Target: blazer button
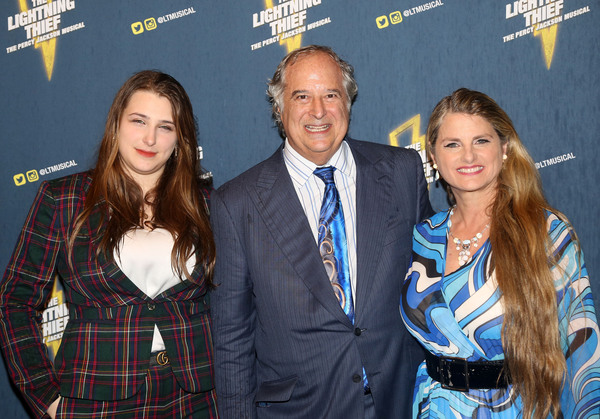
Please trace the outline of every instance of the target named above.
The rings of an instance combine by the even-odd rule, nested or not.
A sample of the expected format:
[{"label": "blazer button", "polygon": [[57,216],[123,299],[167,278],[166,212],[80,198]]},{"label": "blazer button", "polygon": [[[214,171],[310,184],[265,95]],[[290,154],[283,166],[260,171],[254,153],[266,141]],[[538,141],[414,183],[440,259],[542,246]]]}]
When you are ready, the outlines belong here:
[{"label": "blazer button", "polygon": [[363,379],[361,375],[357,374],[354,374],[352,378],[353,382],[357,383],[362,382]]},{"label": "blazer button", "polygon": [[354,333],[356,336],[360,336],[362,332],[360,328],[355,328]]},{"label": "blazer button", "polygon": [[156,308],[155,304],[151,302],[147,304],[147,306],[148,310],[152,311],[153,310]]}]

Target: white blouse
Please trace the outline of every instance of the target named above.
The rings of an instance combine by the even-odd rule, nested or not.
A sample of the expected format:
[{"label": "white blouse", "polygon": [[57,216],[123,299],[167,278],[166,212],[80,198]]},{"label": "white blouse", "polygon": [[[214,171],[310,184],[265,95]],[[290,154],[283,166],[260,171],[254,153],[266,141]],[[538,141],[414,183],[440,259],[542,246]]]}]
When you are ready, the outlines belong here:
[{"label": "white blouse", "polygon": [[[116,250],[114,254],[115,260],[122,272],[142,291],[152,299],[182,281],[174,272],[171,265],[171,253],[174,243],[173,236],[166,229],[157,228],[151,231],[140,228],[128,231],[119,244],[119,256]],[[164,350],[165,346],[157,326],[155,324],[152,346],[152,352]],[[186,263],[188,271],[193,272],[195,257],[191,257]]]}]

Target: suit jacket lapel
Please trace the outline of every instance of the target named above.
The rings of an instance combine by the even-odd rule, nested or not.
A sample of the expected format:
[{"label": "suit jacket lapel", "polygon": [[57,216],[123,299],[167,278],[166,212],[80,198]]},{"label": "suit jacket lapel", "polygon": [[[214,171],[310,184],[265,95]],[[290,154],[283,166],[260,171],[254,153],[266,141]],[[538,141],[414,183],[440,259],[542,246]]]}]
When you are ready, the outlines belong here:
[{"label": "suit jacket lapel", "polygon": [[298,277],[303,281],[318,301],[340,321],[351,327],[351,323],[340,306],[333,292],[305,214],[300,203],[285,165],[280,147],[265,163],[256,185],[256,193],[250,193],[260,215],[275,241],[290,263]]},{"label": "suit jacket lapel", "polygon": [[390,193],[392,180],[386,172],[378,168],[376,160],[372,161],[354,147],[353,143],[349,141],[357,167],[356,198],[357,213],[356,222],[357,246],[357,267],[355,311],[356,315],[356,323],[359,324],[365,314],[362,308],[367,306],[370,293],[380,260],[388,214],[382,212],[382,208],[389,208]]}]

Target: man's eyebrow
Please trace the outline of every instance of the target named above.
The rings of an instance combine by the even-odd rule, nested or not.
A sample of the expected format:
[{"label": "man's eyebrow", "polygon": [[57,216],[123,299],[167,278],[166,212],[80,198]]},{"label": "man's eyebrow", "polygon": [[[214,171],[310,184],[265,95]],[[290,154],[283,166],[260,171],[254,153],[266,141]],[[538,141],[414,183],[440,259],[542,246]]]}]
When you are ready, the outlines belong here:
[{"label": "man's eyebrow", "polygon": [[[303,94],[308,93],[308,90],[299,90],[301,89],[293,91],[292,91],[291,95],[292,97],[298,94]],[[342,93],[343,92],[339,89],[327,89],[327,92],[333,92],[341,95]]]},{"label": "man's eyebrow", "polygon": [[306,90],[296,90],[291,93],[291,95],[292,97],[298,94],[302,94],[307,93],[309,92]]}]

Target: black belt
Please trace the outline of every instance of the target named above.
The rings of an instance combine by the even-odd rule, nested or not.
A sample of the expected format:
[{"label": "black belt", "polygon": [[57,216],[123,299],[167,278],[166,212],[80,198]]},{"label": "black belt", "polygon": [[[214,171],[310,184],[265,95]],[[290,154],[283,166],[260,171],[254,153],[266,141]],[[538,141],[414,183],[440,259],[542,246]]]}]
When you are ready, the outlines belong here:
[{"label": "black belt", "polygon": [[154,352],[150,354],[150,367],[160,365],[158,366],[163,366],[169,364],[169,359],[165,350],[157,352]]},{"label": "black belt", "polygon": [[461,391],[467,391],[470,389],[491,389],[506,388],[510,382],[510,380],[504,369],[504,361],[479,361],[471,362],[461,358],[439,357],[426,350],[426,362],[428,375],[433,379],[441,383],[442,388]]}]

